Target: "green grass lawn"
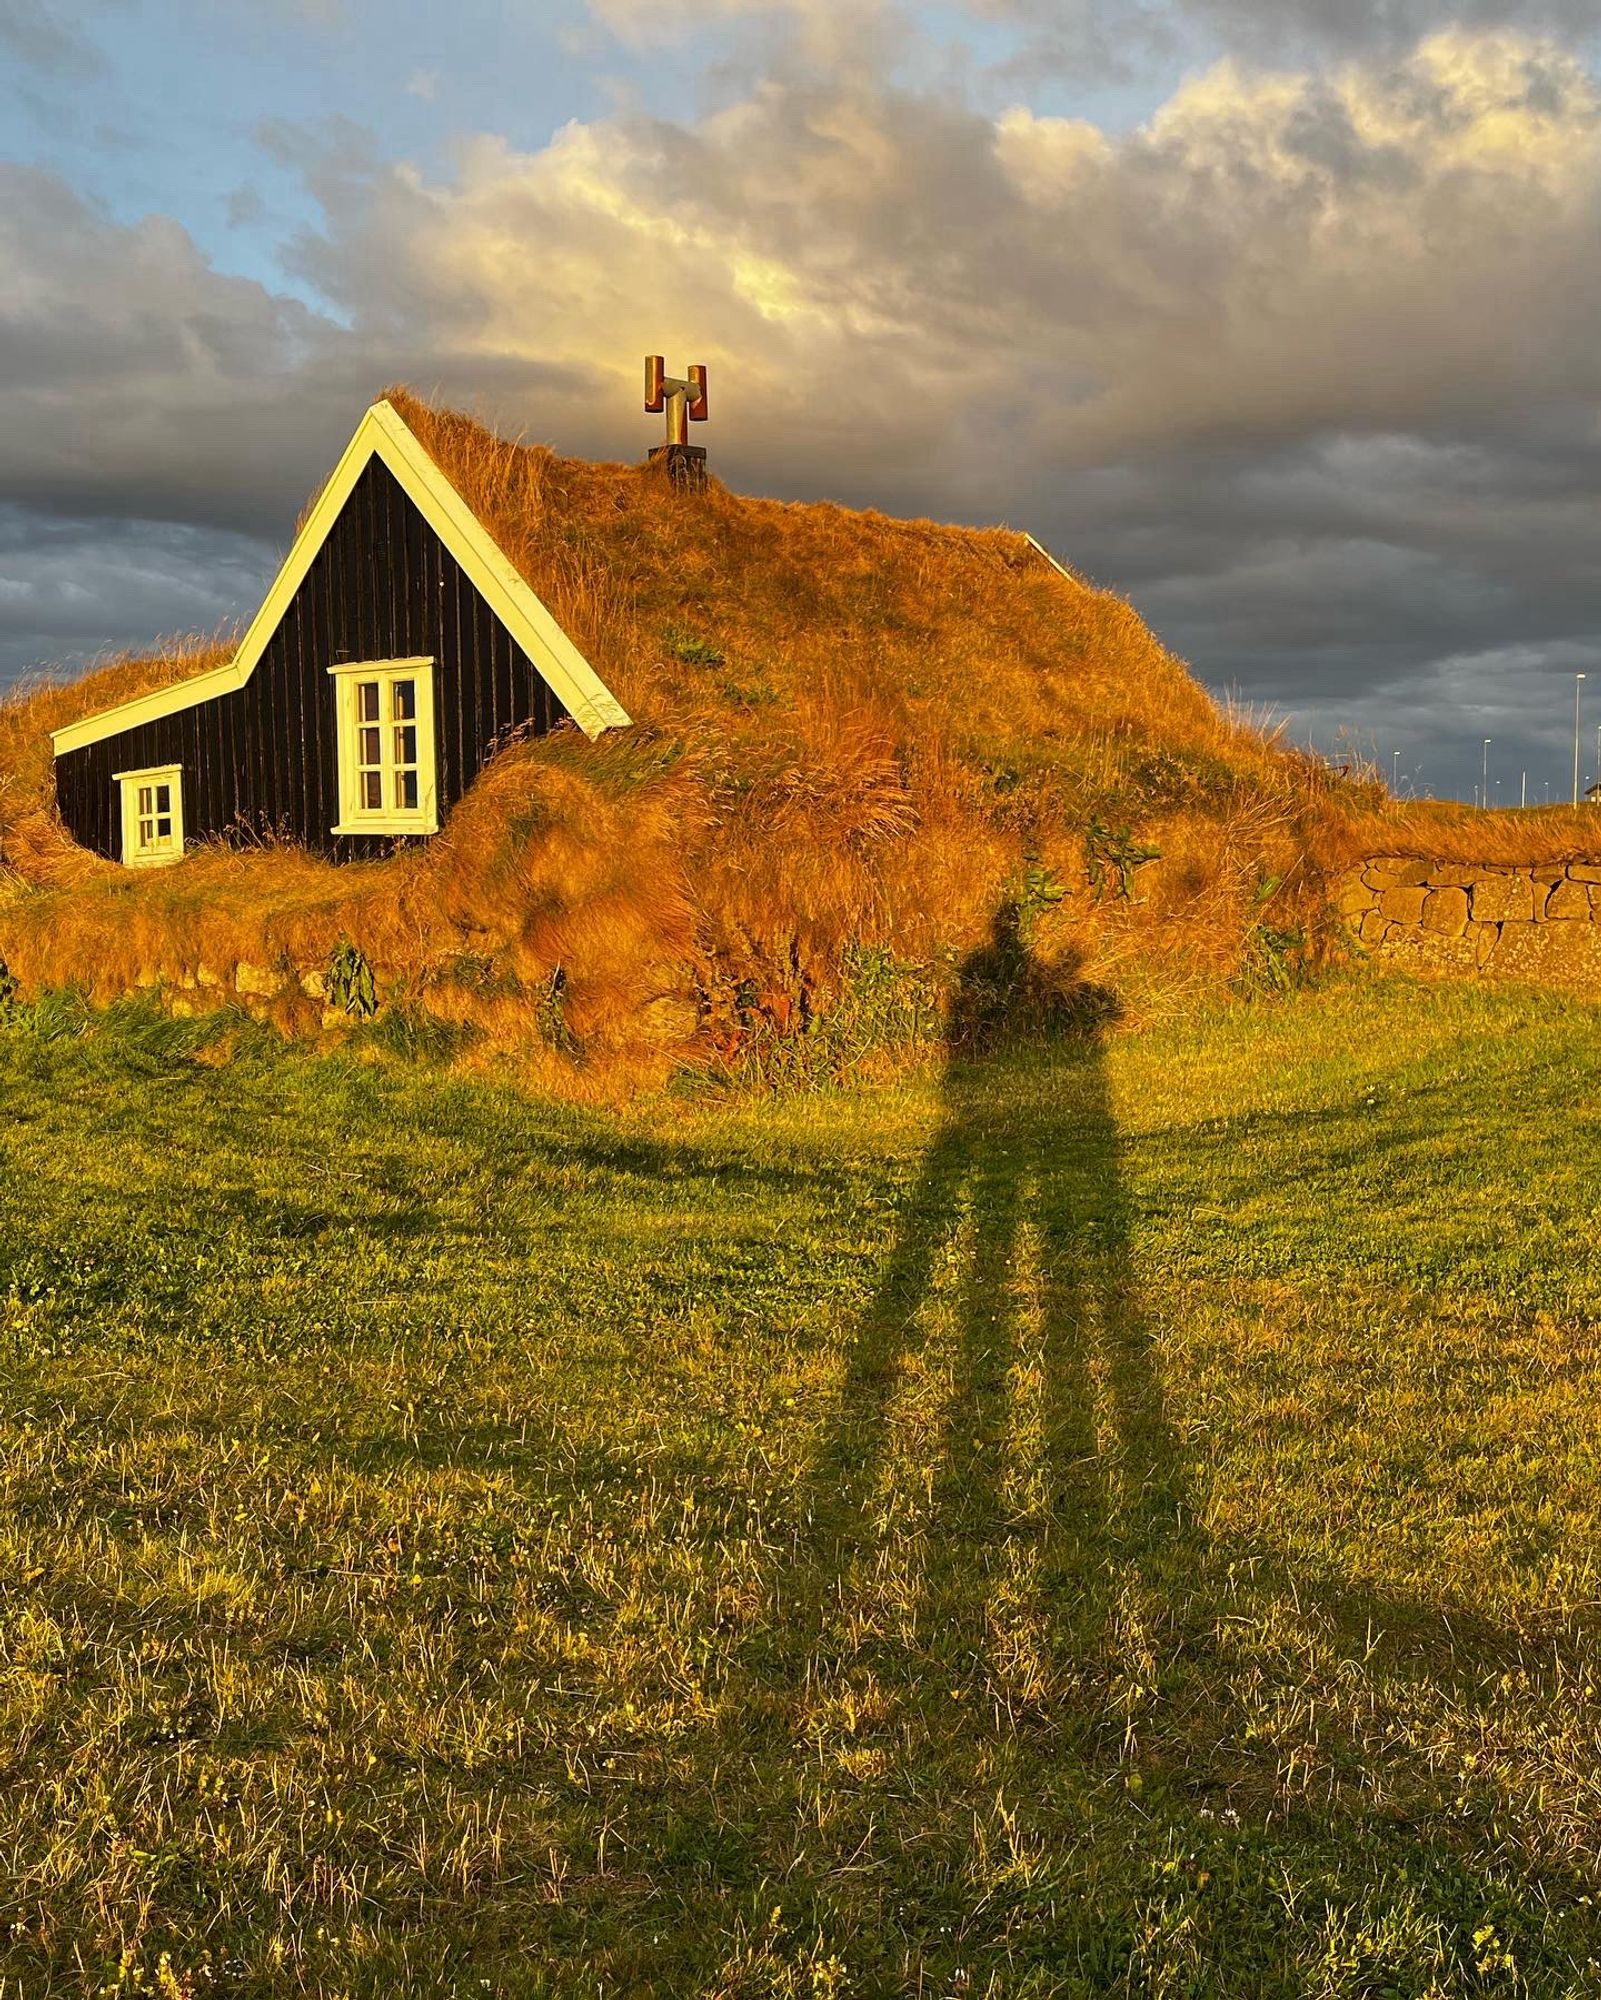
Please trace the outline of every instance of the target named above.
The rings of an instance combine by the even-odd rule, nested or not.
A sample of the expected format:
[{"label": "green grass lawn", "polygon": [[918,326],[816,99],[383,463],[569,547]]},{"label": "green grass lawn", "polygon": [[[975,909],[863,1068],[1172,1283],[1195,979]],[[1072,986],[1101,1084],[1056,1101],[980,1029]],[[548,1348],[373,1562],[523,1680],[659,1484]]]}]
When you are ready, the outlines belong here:
[{"label": "green grass lawn", "polygon": [[1574,1995],[1601,1992],[1601,1234],[1601,1013],[1556,998],[1389,986],[1327,991],[869,1093],[582,1115],[392,1058],[323,1057],[130,1012],[73,1035],[0,1035],[0,1994],[624,1995]]}]

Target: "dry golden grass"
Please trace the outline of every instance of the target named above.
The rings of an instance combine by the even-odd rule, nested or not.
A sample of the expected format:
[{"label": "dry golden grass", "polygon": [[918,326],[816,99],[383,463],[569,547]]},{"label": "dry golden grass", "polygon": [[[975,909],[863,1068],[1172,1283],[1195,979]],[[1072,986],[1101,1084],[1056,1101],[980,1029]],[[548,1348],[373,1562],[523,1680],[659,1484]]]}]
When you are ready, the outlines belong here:
[{"label": "dry golden grass", "polygon": [[1385,853],[1456,863],[1517,866],[1559,861],[1594,861],[1601,852],[1601,814],[1592,806],[1561,806],[1485,812],[1458,802],[1430,800],[1397,803],[1382,813],[1359,816],[1344,822],[1326,845],[1329,861]]},{"label": "dry golden grass", "polygon": [[[1383,816],[1378,786],[1345,780],[1218,707],[1121,598],[1058,573],[1021,535],[739,496],[718,485],[686,496],[650,467],[582,463],[507,441],[395,389],[389,399],[635,718],[635,728],[589,743],[572,730],[503,750],[433,844],[379,864],[337,868],[290,848],[202,849],[174,870],[132,877],[77,850],[52,812],[48,729],[227,656],[215,640],[174,647],[0,704],[0,951],[26,990],[75,983],[104,999],[151,982],[218,998],[234,990],[238,966],[307,968],[349,936],[373,963],[382,993],[523,1059],[544,1082],[607,1097],[662,1077],[676,1062],[798,1027],[834,1004],[856,953],[885,951],[933,979],[983,936],[1000,901],[1042,883],[1032,942],[1042,960],[1114,988],[1135,1015],[1169,1007],[1231,978],[1264,932],[1303,932],[1319,951],[1323,872],[1362,846],[1500,838],[1443,817],[1436,832],[1415,809]],[[1095,887],[1086,844],[1124,831],[1158,853],[1122,895],[1116,868]],[[292,982],[269,1009],[290,1033],[319,1020],[321,1005]],[[1554,822],[1519,837],[1566,839]]]}]

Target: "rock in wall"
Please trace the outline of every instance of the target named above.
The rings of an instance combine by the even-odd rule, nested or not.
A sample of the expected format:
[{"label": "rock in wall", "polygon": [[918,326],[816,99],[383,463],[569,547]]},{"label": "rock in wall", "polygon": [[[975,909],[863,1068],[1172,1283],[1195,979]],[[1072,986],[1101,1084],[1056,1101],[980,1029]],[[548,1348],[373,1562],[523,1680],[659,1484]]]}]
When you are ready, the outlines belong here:
[{"label": "rock in wall", "polygon": [[1467,865],[1385,855],[1366,860],[1338,883],[1334,905],[1361,945],[1375,960],[1438,976],[1487,976],[1601,992],[1601,865],[1576,862],[1521,866]]}]

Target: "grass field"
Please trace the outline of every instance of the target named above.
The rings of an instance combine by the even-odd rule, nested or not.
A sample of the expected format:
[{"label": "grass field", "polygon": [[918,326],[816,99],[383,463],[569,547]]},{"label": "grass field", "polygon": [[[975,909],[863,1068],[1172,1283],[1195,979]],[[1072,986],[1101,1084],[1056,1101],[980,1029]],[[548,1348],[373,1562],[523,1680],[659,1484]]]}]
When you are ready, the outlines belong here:
[{"label": "grass field", "polygon": [[1574,1995],[1600,1992],[1601,1601],[1601,1014],[1552,997],[1345,986],[1089,1045],[1022,1052],[879,1093],[656,1105],[621,1119],[549,1108],[394,1057],[322,1056],[130,1012],[0,1037],[0,1994],[628,1995]]}]

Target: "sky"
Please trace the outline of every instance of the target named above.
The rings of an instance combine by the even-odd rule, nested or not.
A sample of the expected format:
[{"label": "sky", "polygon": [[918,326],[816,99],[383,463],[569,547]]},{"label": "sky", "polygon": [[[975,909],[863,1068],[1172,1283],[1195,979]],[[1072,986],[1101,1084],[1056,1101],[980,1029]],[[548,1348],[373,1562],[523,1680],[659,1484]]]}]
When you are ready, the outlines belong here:
[{"label": "sky", "polygon": [[1365,755],[1417,792],[1472,797],[1488,749],[1491,803],[1565,796],[1572,780],[1574,674],[1586,672],[1582,772],[1596,773],[1601,696],[1601,6],[1583,0],[595,0],[0,0],[0,683],[249,617],[312,493],[372,397],[398,380],[568,453],[634,459],[658,437],[639,400],[643,353],[712,370],[712,468],[738,489],[1026,528],[1084,574],[1124,592],[1212,690],[1335,756]]}]

